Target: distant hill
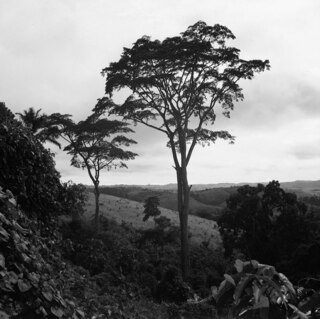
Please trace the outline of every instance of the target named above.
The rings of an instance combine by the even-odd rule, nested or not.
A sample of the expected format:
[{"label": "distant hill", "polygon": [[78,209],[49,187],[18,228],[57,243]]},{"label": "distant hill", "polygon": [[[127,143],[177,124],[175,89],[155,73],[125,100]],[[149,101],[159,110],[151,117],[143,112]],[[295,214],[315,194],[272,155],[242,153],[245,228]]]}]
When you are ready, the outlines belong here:
[{"label": "distant hill", "polygon": [[[257,183],[239,183],[235,184],[231,183],[220,183],[216,184],[196,184],[192,186],[190,196],[190,208],[191,214],[211,220],[217,220],[226,206],[226,200],[237,191],[238,187],[245,185],[257,186]],[[160,206],[172,210],[177,210],[176,184],[168,184],[166,185],[123,185],[101,186],[101,193],[131,200],[143,203],[148,197],[155,196],[159,198]],[[298,197],[307,197],[315,195],[320,196],[320,180],[318,181],[297,181],[281,183],[281,187],[287,191],[296,193]],[[91,192],[94,189],[90,188]]]},{"label": "distant hill", "polygon": [[320,195],[320,180],[316,181],[298,181],[281,183],[282,188],[283,188],[292,192],[295,192],[299,197],[304,196],[316,195]]},{"label": "distant hill", "polygon": [[[302,191],[304,190],[308,192],[309,191],[320,192],[320,180],[310,181],[296,180],[298,181],[286,182],[280,182],[282,187],[286,189],[294,189]],[[269,180],[268,182],[264,182],[248,183],[244,182],[238,183],[220,183],[198,184],[192,184],[192,191],[197,191],[215,188],[220,188],[239,187],[245,185],[249,185],[254,186],[258,184],[258,183],[263,184],[268,184]],[[176,191],[177,186],[174,182],[169,184],[159,185],[137,185],[139,184],[133,185],[129,185],[123,184],[103,186],[101,187],[132,188],[140,188],[154,190],[163,190]]]}]

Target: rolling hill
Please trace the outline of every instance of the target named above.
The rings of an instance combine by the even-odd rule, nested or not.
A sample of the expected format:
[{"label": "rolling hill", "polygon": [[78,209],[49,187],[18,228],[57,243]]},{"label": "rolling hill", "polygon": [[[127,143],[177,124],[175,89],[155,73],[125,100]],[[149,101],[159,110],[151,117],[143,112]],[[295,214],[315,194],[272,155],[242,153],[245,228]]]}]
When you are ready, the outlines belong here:
[{"label": "rolling hill", "polygon": [[[120,224],[124,222],[129,224],[138,229],[146,229],[154,227],[155,224],[152,218],[143,223],[143,212],[144,208],[142,203],[110,195],[102,194],[100,197],[100,206],[101,214],[116,221]],[[191,243],[199,245],[204,241],[209,242],[209,247],[213,248],[217,248],[221,246],[222,242],[216,221],[204,219],[196,216],[190,215],[189,218],[189,223],[191,238]],[[160,208],[162,216],[166,216],[171,220],[171,224],[175,226],[179,226],[179,222],[177,212],[164,208]],[[89,219],[92,217],[95,209],[94,197],[92,193],[89,193],[89,198],[87,202],[85,217]]]},{"label": "rolling hill", "polygon": [[[143,203],[148,197],[155,196],[159,198],[160,206],[172,210],[177,211],[177,196],[176,191],[172,190],[166,190],[152,189],[144,188],[136,186],[125,186],[107,187],[101,186],[101,193],[104,194],[111,195]],[[222,208],[224,207],[224,203],[225,199],[229,197],[229,193],[224,191],[224,195],[220,196],[220,198],[216,200],[217,204],[210,203],[210,200],[205,201],[205,196],[194,196],[195,192],[191,192],[190,201],[190,210],[192,215],[200,216],[204,217],[205,215],[207,219],[217,220],[221,213]],[[214,195],[216,198],[217,196],[215,193]]]}]

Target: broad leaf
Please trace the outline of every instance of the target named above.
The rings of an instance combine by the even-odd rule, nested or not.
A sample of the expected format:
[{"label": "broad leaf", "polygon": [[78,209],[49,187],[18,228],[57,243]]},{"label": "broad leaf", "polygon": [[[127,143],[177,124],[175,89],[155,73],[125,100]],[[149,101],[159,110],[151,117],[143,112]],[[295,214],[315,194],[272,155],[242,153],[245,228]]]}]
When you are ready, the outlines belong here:
[{"label": "broad leaf", "polygon": [[32,286],[29,280],[25,279],[19,279],[18,282],[18,287],[20,291],[21,292],[23,293],[29,291],[32,287]]},{"label": "broad leaf", "polygon": [[57,317],[60,318],[64,315],[64,311],[59,307],[55,307],[53,305],[50,309],[52,314]]}]

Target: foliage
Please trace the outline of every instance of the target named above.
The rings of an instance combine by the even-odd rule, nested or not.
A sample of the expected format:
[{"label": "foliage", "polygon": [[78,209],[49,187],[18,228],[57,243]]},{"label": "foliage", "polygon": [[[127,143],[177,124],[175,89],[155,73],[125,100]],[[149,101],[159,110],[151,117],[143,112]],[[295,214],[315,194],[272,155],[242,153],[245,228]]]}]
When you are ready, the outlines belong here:
[{"label": "foliage", "polygon": [[31,107],[22,113],[17,113],[19,116],[22,122],[26,127],[30,129],[33,134],[37,137],[39,141],[43,143],[48,142],[52,143],[61,148],[61,144],[57,141],[60,136],[60,130],[59,126],[56,122],[54,116],[49,116],[45,114],[41,114],[41,109],[36,110]]},{"label": "foliage", "polygon": [[210,212],[204,209],[200,209],[200,210],[196,212],[196,215],[202,218],[215,221],[217,220],[217,216],[218,214],[215,210],[214,212]]},{"label": "foliage", "polygon": [[9,122],[14,120],[14,115],[6,106],[4,102],[0,102],[0,123],[3,123],[9,121]]},{"label": "foliage", "polygon": [[24,213],[16,208],[10,194],[4,192],[0,190],[0,293],[1,297],[0,308],[4,311],[1,313],[4,318],[36,318],[83,318],[84,314],[75,304],[71,297],[65,298],[62,293],[66,278],[61,275],[54,276],[61,273],[61,261],[57,252],[54,252],[55,244],[57,238],[53,236],[44,239],[39,236],[36,231],[37,227],[34,221],[27,218]]},{"label": "foliage", "polygon": [[[121,272],[116,269],[132,262],[132,254],[124,258],[125,253],[118,254],[119,250],[127,247],[127,242],[121,242],[120,238],[129,232],[121,226],[112,224],[112,228],[116,228],[104,240],[113,252],[113,256],[109,254],[103,265],[106,272],[99,272],[99,275],[92,276],[84,269],[71,264],[61,256],[61,245],[69,244],[82,236],[87,240],[94,232],[88,228],[79,227],[79,221],[72,222],[73,230],[77,231],[72,241],[63,240],[57,231],[45,238],[40,237],[34,220],[30,219],[21,211],[16,208],[11,194],[0,191],[0,314],[0,318],[39,318],[69,318],[78,319],[82,318],[123,319],[168,318],[166,305],[158,305],[140,294],[140,289],[134,284],[129,283]],[[96,251],[90,246],[92,255]],[[122,232],[119,237],[113,236]],[[111,264],[115,257],[115,263]],[[113,239],[112,244],[109,239]]]},{"label": "foliage", "polygon": [[164,216],[154,218],[155,224],[155,228],[145,230],[140,233],[142,233],[141,237],[138,242],[140,246],[147,243],[151,243],[155,248],[161,247],[163,251],[163,249],[166,244],[171,244],[176,243],[180,233],[179,228],[170,224],[170,219]]},{"label": "foliage", "polygon": [[[181,232],[181,265],[184,278],[188,278],[189,270],[188,222],[190,188],[187,176],[187,167],[196,144],[207,145],[219,139],[234,141],[234,137],[227,130],[215,131],[207,128],[214,125],[218,111],[219,105],[224,116],[229,117],[236,101],[243,99],[242,89],[237,82],[241,79],[252,79],[255,73],[261,72],[269,68],[269,61],[253,60],[244,60],[239,57],[239,50],[226,44],[228,40],[236,38],[229,29],[220,25],[209,26],[200,21],[190,27],[179,36],[153,41],[147,36],[138,39],[131,48],[125,48],[120,59],[102,70],[102,74],[106,76],[105,92],[110,96],[103,99],[104,103],[109,106],[109,112],[123,117],[136,123],[140,123],[164,133],[168,139],[168,145],[171,149],[177,178],[177,198]],[[117,105],[111,99],[113,92],[124,88],[129,89],[131,93],[122,105]]]},{"label": "foliage", "polygon": [[103,217],[100,222],[101,227],[97,233],[88,223],[78,220],[64,226],[63,237],[63,256],[79,266],[85,267],[101,286],[101,291],[105,292],[113,290],[122,285],[129,287],[136,286],[139,295],[145,298],[151,298],[159,302],[174,302],[181,304],[191,297],[194,289],[201,297],[209,293],[211,285],[217,285],[221,280],[225,266],[222,253],[215,252],[207,248],[191,247],[191,265],[192,273],[188,285],[182,280],[178,257],[178,248],[179,228],[170,226],[170,221],[165,218],[155,218],[156,224],[152,230],[137,232],[127,225],[120,225]]},{"label": "foliage", "polygon": [[225,278],[221,283],[219,288],[213,287],[212,295],[216,303],[218,314],[222,317],[226,316],[234,318],[257,318],[261,319],[286,318],[297,318],[306,319],[310,317],[305,314],[310,313],[312,318],[316,309],[320,307],[320,299],[318,293],[313,290],[294,286],[285,275],[276,271],[275,267],[269,265],[261,264],[254,260],[244,262],[238,259],[236,259],[234,266],[236,273],[229,274],[225,274]]},{"label": "foliage", "polygon": [[85,185],[80,184],[76,184],[70,181],[62,184],[60,191],[59,198],[59,202],[62,207],[61,209],[67,214],[72,215],[73,219],[77,219],[84,214],[84,206],[87,199],[87,194]]},{"label": "foliage", "polygon": [[302,201],[306,203],[307,204],[315,205],[316,206],[320,206],[320,196],[318,195],[315,195],[311,196],[307,196],[300,198],[301,200]]},{"label": "foliage", "polygon": [[32,135],[30,131],[22,126],[17,121],[13,121],[0,123],[0,185],[6,189],[10,189],[17,197],[18,204],[30,215],[34,213],[40,218],[44,220],[48,219],[51,213],[56,213],[58,209],[58,205],[57,201],[61,186],[59,179],[60,175],[55,168],[55,164],[52,153],[45,149],[37,139]]},{"label": "foliage", "polygon": [[311,196],[305,196],[300,198],[300,200],[308,206],[308,212],[313,215],[315,219],[319,221],[320,219],[320,196],[318,195],[315,195]]},{"label": "foliage", "polygon": [[277,181],[272,181],[266,186],[260,185],[253,187],[247,185],[239,188],[237,194],[231,195],[227,202],[227,208],[219,221],[220,230],[222,234],[227,256],[231,254],[237,249],[247,256],[258,259],[266,263],[275,265],[291,275],[293,263],[295,272],[299,271],[303,271],[304,266],[300,264],[300,270],[297,266],[297,262],[299,247],[305,244],[313,242],[316,238],[316,225],[312,222],[312,218],[306,212],[306,206],[298,200],[295,194],[285,192]]},{"label": "foliage", "polygon": [[144,213],[143,221],[145,221],[149,219],[149,217],[155,217],[161,214],[161,212],[158,207],[159,205],[159,198],[155,196],[150,196],[152,197],[148,197],[145,201],[143,215]]}]

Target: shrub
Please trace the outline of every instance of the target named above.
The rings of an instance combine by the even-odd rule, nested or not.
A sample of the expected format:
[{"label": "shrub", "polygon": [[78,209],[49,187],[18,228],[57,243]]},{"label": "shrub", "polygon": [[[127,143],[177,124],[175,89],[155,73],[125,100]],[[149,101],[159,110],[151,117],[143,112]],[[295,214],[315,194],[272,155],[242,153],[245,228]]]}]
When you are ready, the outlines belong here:
[{"label": "shrub", "polygon": [[227,202],[227,208],[224,214],[219,221],[220,230],[222,234],[225,248],[228,255],[233,254],[237,249],[244,254],[253,258],[258,259],[265,263],[273,264],[283,271],[291,275],[293,271],[296,273],[305,271],[306,267],[305,263],[297,264],[297,260],[299,247],[311,244],[317,241],[318,226],[313,221],[312,216],[307,214],[307,209],[306,205],[298,200],[296,195],[285,192],[277,181],[272,181],[267,186],[260,185],[253,187],[247,185],[239,188],[237,193],[230,196]]},{"label": "shrub", "polygon": [[204,209],[198,211],[197,210],[196,215],[200,217],[208,220],[213,220],[214,222],[217,218],[216,219],[216,214],[215,214],[212,212],[210,212]]},{"label": "shrub", "polygon": [[0,102],[0,123],[9,122],[14,120],[14,115],[6,106],[4,102]]},{"label": "shrub", "polygon": [[76,184],[71,181],[66,182],[68,183],[63,183],[59,193],[59,197],[58,199],[61,206],[61,211],[65,212],[66,214],[71,215],[74,220],[78,219],[82,216],[84,212],[84,208],[86,201],[88,197],[85,186],[81,184]]},{"label": "shrub", "polygon": [[56,170],[53,155],[49,150],[45,149],[42,145],[32,134],[29,130],[23,127],[15,120],[0,122],[0,184],[4,189],[8,189],[17,195],[17,201],[20,206],[30,216],[34,214],[43,221],[50,219],[50,214],[58,211],[59,207],[57,200],[61,187],[59,179],[60,175]]},{"label": "shrub", "polygon": [[19,210],[12,204],[12,200],[9,195],[0,190],[0,277],[0,297],[0,318],[7,318],[49,318],[64,317],[77,319],[85,316],[80,310],[76,308],[74,303],[69,296],[68,300],[63,294],[62,289],[67,281],[62,272],[66,272],[66,268],[61,262],[59,254],[55,249],[56,238],[54,237],[44,239],[38,236],[37,232],[33,231],[34,225],[34,221],[29,219],[23,212]]},{"label": "shrub", "polygon": [[159,301],[168,301],[180,304],[186,301],[191,295],[191,291],[189,286],[182,280],[181,273],[178,267],[173,266],[169,266],[165,269],[163,277],[157,287],[157,291],[156,296]]}]

